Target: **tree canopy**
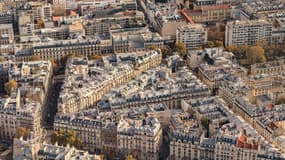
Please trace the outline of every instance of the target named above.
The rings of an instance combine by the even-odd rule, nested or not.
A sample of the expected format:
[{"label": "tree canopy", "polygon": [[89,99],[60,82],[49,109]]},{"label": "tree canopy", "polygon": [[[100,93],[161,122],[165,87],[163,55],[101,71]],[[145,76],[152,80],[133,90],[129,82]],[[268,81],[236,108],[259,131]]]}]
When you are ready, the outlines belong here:
[{"label": "tree canopy", "polygon": [[205,129],[209,129],[209,119],[206,117],[201,117],[200,122],[201,120],[201,124]]},{"label": "tree canopy", "polygon": [[51,142],[53,143],[57,142],[59,145],[66,146],[68,143],[71,146],[73,146],[77,148],[81,148],[82,147],[82,143],[80,139],[79,139],[74,131],[57,131],[59,132],[54,132],[51,137]]},{"label": "tree canopy", "polygon": [[101,60],[102,58],[102,56],[98,54],[95,54],[91,56],[90,59],[93,60]]},{"label": "tree canopy", "polygon": [[278,98],[276,104],[285,104],[285,96],[281,96],[283,97]]},{"label": "tree canopy", "polygon": [[18,84],[17,83],[15,80],[11,80],[9,81],[4,84],[4,88],[6,92],[6,93],[10,94],[11,93],[16,89]]},{"label": "tree canopy", "polygon": [[16,130],[14,137],[17,138],[24,137],[22,138],[26,140],[28,137],[30,133],[30,130],[26,128],[22,127],[18,127]]},{"label": "tree canopy", "polygon": [[30,61],[37,61],[41,60],[41,57],[38,55],[33,55],[30,57]]},{"label": "tree canopy", "polygon": [[184,43],[182,42],[176,42],[174,47],[174,51],[179,53],[181,57],[184,57],[186,54],[186,47]]},{"label": "tree canopy", "polygon": [[3,57],[0,57],[0,62],[3,62],[7,60]]},{"label": "tree canopy", "polygon": [[253,46],[249,47],[246,53],[246,57],[247,61],[251,64],[257,63],[261,63],[266,62],[266,58],[264,50],[261,46]]}]

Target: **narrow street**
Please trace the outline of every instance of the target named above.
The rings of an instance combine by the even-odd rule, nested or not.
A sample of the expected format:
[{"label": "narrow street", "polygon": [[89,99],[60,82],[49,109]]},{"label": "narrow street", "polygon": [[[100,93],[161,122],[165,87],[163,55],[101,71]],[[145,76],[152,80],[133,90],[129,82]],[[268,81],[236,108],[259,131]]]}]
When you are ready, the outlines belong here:
[{"label": "narrow street", "polygon": [[57,109],[57,100],[59,96],[61,85],[62,87],[62,81],[57,78],[59,76],[55,76],[54,78],[53,76],[53,81],[51,85],[49,93],[47,99],[47,103],[45,109],[45,113],[43,119],[43,124],[44,128],[48,129],[52,129],[53,127],[54,116],[56,115]]}]

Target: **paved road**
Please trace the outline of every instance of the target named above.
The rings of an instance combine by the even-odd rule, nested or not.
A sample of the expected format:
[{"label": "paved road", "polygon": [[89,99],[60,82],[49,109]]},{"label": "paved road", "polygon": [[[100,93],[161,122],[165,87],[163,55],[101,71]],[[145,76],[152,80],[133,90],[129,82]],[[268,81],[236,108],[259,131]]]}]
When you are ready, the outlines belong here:
[{"label": "paved road", "polygon": [[50,129],[54,126],[53,125],[54,117],[57,111],[57,100],[59,96],[60,90],[62,83],[58,82],[54,82],[50,88],[49,94],[47,98],[47,102],[45,111],[44,122],[43,124],[45,128]]}]

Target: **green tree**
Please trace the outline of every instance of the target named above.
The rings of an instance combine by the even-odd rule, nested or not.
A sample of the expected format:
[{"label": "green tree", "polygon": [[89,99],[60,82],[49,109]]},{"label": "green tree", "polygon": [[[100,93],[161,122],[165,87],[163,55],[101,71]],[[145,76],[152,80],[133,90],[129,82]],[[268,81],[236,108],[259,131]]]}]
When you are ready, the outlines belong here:
[{"label": "green tree", "polygon": [[209,119],[206,117],[201,117],[200,122],[201,120],[201,124],[205,129],[209,129]]},{"label": "green tree", "polygon": [[80,139],[79,139],[74,131],[57,131],[59,132],[54,132],[51,137],[51,142],[54,143],[56,142],[60,145],[66,146],[68,144],[77,148],[81,148],[82,147],[82,143]]},{"label": "green tree", "polygon": [[6,92],[6,93],[10,94],[11,93],[16,89],[18,84],[17,83],[15,80],[12,80],[8,81],[8,82],[4,84],[4,88]]},{"label": "green tree", "polygon": [[174,51],[179,53],[181,57],[184,57],[186,54],[186,47],[184,43],[182,42],[176,42],[174,47]]},{"label": "green tree", "polygon": [[41,59],[39,55],[33,55],[30,57],[30,61],[37,61],[41,60]]},{"label": "green tree", "polygon": [[251,64],[258,63],[262,63],[266,61],[265,53],[263,48],[260,46],[253,46],[249,47],[246,53],[246,57],[248,62]]},{"label": "green tree", "polygon": [[28,137],[30,133],[30,130],[26,128],[22,127],[18,127],[16,130],[14,137],[17,138],[23,137],[23,138],[25,141]]}]

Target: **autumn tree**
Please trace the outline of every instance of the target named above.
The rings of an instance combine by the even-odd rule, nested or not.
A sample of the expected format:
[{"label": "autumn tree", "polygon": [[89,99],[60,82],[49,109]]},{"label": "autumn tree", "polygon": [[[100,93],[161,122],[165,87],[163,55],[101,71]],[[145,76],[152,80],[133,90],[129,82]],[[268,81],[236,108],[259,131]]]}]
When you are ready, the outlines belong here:
[{"label": "autumn tree", "polygon": [[169,48],[165,46],[160,48],[161,49],[162,57],[164,58],[171,54],[171,52],[170,48]]},{"label": "autumn tree", "polygon": [[3,62],[7,60],[3,57],[0,57],[0,62]]},{"label": "autumn tree", "polygon": [[37,24],[39,28],[44,28],[45,26],[44,21],[42,19],[38,19],[36,22],[36,24]]},{"label": "autumn tree", "polygon": [[208,40],[211,41],[219,41],[224,42],[225,32],[225,24],[220,24],[214,27],[209,28],[208,33]]},{"label": "autumn tree", "polygon": [[285,104],[285,96],[283,96],[279,98],[278,99],[276,103],[277,104]]},{"label": "autumn tree", "polygon": [[127,155],[125,158],[125,160],[135,160],[135,158],[131,155]]},{"label": "autumn tree", "polygon": [[208,41],[204,46],[204,48],[211,48],[215,47],[215,45],[213,41]]},{"label": "autumn tree", "polygon": [[223,47],[224,45],[222,41],[218,40],[214,41],[215,48],[216,47]]},{"label": "autumn tree", "polygon": [[38,55],[33,55],[30,57],[30,61],[40,61],[41,59],[42,58]]},{"label": "autumn tree", "polygon": [[30,130],[26,128],[22,127],[18,127],[16,130],[14,137],[17,138],[19,138],[24,137],[22,138],[26,140],[28,137],[30,133]]},{"label": "autumn tree", "polygon": [[8,82],[4,84],[4,88],[6,92],[6,93],[10,94],[11,93],[16,89],[18,84],[17,83],[15,80],[12,80],[8,81]]},{"label": "autumn tree", "polygon": [[98,54],[95,54],[91,56],[90,59],[93,60],[101,60],[102,58],[102,56]]},{"label": "autumn tree", "polygon": [[260,46],[252,46],[250,47],[249,47],[246,53],[246,58],[247,60],[250,64],[261,63],[265,62],[266,60],[264,49]]},{"label": "autumn tree", "polygon": [[176,42],[174,47],[174,51],[179,53],[181,57],[184,57],[186,54],[186,47],[184,43],[182,42]]},{"label": "autumn tree", "polygon": [[80,139],[79,139],[74,131],[57,131],[59,132],[54,132],[51,137],[51,142],[53,143],[57,142],[59,145],[66,146],[68,144],[77,148],[81,148],[82,147],[82,143]]},{"label": "autumn tree", "polygon": [[152,45],[147,48],[151,50],[156,50],[160,48],[156,45]]}]

